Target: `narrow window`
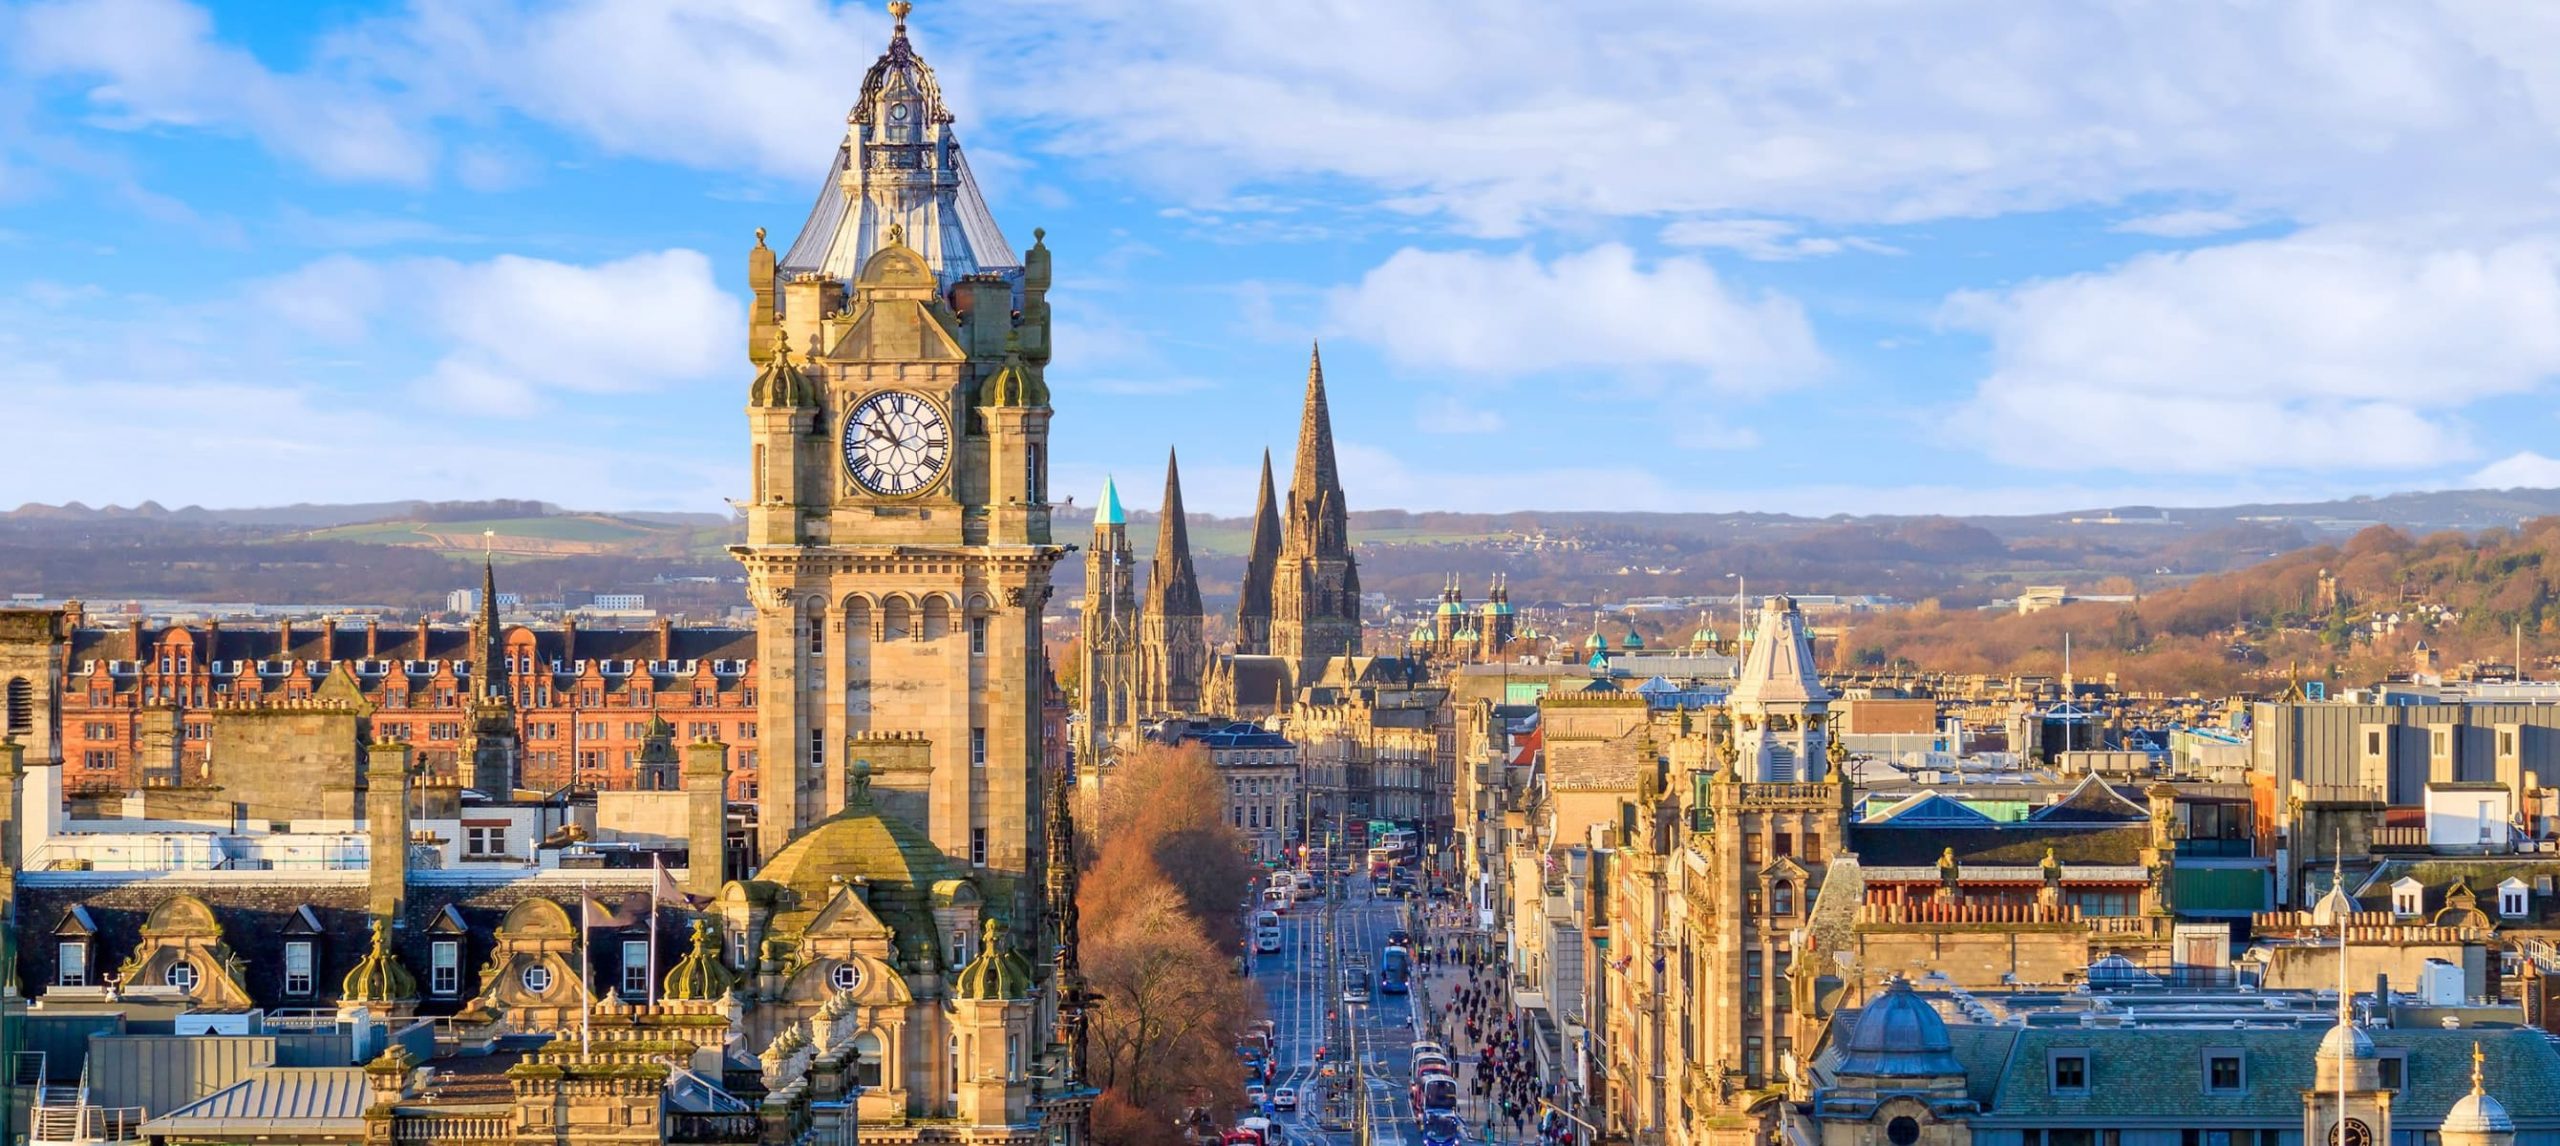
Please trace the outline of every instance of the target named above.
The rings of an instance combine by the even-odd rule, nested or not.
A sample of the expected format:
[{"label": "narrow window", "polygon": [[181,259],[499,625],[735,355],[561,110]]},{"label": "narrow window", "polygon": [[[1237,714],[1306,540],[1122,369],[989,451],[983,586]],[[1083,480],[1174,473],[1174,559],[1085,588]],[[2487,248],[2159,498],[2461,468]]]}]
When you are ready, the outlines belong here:
[{"label": "narrow window", "polygon": [[649,991],[649,944],[644,940],[625,940],[622,945],[621,980],[621,989],[627,995],[635,997],[646,997]]},{"label": "narrow window", "polygon": [[983,727],[973,727],[970,736],[970,762],[972,766],[983,767],[987,762],[987,730]]},{"label": "narrow window", "polygon": [[986,652],[989,618],[981,616],[969,618],[969,650],[972,656],[982,656]]},{"label": "narrow window", "polygon": [[313,961],[313,944],[306,941],[296,941],[287,943],[284,950],[284,993],[293,996],[307,996],[312,994],[314,984]]},{"label": "narrow window", "polygon": [[460,943],[454,940],[438,940],[431,946],[430,992],[441,997],[450,997],[458,994],[459,982]]},{"label": "narrow window", "polygon": [[987,832],[985,828],[972,828],[970,852],[972,866],[984,867],[987,862]]},{"label": "narrow window", "polygon": [[58,946],[56,984],[63,986],[85,986],[88,982],[88,944],[84,941],[63,941]]}]

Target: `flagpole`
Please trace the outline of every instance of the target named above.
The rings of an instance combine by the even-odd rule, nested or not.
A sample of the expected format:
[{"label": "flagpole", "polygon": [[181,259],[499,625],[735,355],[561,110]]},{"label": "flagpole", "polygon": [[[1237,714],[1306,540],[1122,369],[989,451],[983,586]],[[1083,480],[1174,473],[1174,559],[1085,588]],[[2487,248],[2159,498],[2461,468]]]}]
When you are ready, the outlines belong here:
[{"label": "flagpole", "polygon": [[581,889],[580,933],[578,946],[580,955],[579,975],[581,990],[581,1016],[580,1031],[582,1056],[591,1053],[591,1035],[590,1018],[592,1006],[592,991],[588,963],[591,957],[590,938],[592,897],[591,890],[582,883]]},{"label": "flagpole", "polygon": [[644,989],[644,999],[653,1004],[658,986],[657,933],[660,905],[660,888],[663,882],[662,853],[652,852],[652,873],[649,916],[646,927],[647,953],[647,979]]}]

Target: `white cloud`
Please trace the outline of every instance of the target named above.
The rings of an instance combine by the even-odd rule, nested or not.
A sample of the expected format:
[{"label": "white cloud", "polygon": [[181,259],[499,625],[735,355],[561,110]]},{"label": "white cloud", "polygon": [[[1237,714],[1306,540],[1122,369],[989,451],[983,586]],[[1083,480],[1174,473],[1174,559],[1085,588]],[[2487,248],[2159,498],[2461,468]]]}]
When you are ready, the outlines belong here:
[{"label": "white cloud", "polygon": [[2478,470],[2467,479],[2466,486],[2473,488],[2498,489],[2560,487],[2560,459],[2529,450],[2513,454]]},{"label": "white cloud", "polygon": [[0,15],[0,40],[15,40],[10,52],[19,70],[34,77],[83,81],[93,84],[85,93],[95,121],[110,128],[191,127],[246,131],[269,150],[331,177],[416,183],[431,170],[436,152],[431,141],[402,121],[369,86],[316,71],[290,74],[270,70],[250,53],[219,41],[209,14],[180,0],[59,0]]},{"label": "white cloud", "polygon": [[1502,412],[1484,401],[1480,394],[1477,401],[1466,401],[1456,395],[1440,394],[1423,400],[1417,412],[1416,427],[1427,433],[1461,435],[1495,433],[1506,428],[1507,422]]},{"label": "white cloud", "polygon": [[[718,289],[707,256],[682,249],[636,255],[590,267],[506,254],[477,264],[425,258],[374,262],[334,255],[260,284],[252,292],[268,313],[315,337],[343,345],[367,338],[379,327],[398,326],[401,335],[425,335],[441,356],[417,381],[422,389],[465,411],[519,415],[542,407],[550,394],[629,394],[732,371],[745,338],[742,304]],[[396,298],[398,323],[386,322]]]},{"label": "white cloud", "polygon": [[1777,219],[1715,219],[1711,220],[1684,220],[1667,225],[1661,232],[1662,241],[1672,246],[1729,249],[1752,259],[1762,261],[1784,261],[1833,255],[1852,250],[1878,254],[1900,254],[1897,248],[1858,236],[1815,236],[1801,234],[1798,225]]},{"label": "white cloud", "polygon": [[2115,232],[2170,238],[2189,238],[2209,236],[2254,226],[2259,221],[2236,212],[2212,210],[2179,210],[2134,217],[2115,224],[2108,229]]},{"label": "white cloud", "polygon": [[928,44],[957,36],[976,57],[1076,60],[1037,84],[989,88],[984,99],[1022,121],[1050,126],[1055,151],[1212,196],[1245,184],[1304,178],[1348,178],[1488,235],[1592,217],[1727,213],[1857,221],[1944,218],[2117,202],[2145,193],[2209,192],[2238,209],[2329,220],[2372,210],[2439,210],[2482,203],[2543,214],[2560,136],[2560,31],[2532,6],[2440,2],[2387,5],[1996,5],[1647,0],[1576,6],[1529,0],[1421,0],[1392,4],[1129,5],[1115,0],[1017,0],[998,17],[931,29]]},{"label": "white cloud", "polygon": [[[612,153],[718,168],[742,167],[815,180],[840,136],[863,71],[888,42],[888,20],[876,4],[831,4],[810,0],[574,0],[555,4],[427,5],[363,31],[368,50],[389,55],[403,81],[428,88],[437,107],[459,113],[475,100],[495,100],[532,119],[576,133]],[[946,94],[970,70],[965,61],[928,56],[944,79]]]},{"label": "white cloud", "polygon": [[2193,251],[2146,255],[2106,271],[2033,282],[2006,292],[1960,292],[1945,307],[1945,321],[1991,338],[1991,372],[1949,428],[2006,462],[2059,469],[2095,467],[2238,474],[2262,469],[2385,470],[2429,466],[2468,457],[2473,447],[2458,412],[2473,400],[2533,390],[2560,369],[2560,247],[2526,240],[2482,249],[2422,250],[2351,234],[2308,234]]},{"label": "white cloud", "polygon": [[1330,293],[1327,308],[1332,325],[1383,349],[1401,367],[1496,376],[1518,376],[1569,370],[1689,373],[1716,387],[1737,390],[1799,385],[1822,371],[1825,361],[1799,303],[1773,292],[1747,297],[1729,289],[1706,263],[1693,258],[1668,258],[1647,268],[1623,245],[1608,244],[1543,263],[1525,251],[1503,255],[1402,249],[1353,285]]}]

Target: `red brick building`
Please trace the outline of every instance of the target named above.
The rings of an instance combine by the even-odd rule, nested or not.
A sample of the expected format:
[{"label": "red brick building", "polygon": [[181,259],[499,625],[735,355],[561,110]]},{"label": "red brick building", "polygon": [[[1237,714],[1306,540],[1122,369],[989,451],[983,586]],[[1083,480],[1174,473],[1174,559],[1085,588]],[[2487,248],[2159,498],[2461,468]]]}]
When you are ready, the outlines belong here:
[{"label": "red brick building", "polygon": [[[104,796],[174,779],[203,766],[223,704],[309,698],[342,673],[372,707],[372,736],[411,743],[429,771],[451,773],[467,739],[478,626],[280,623],[252,625],[94,627],[76,603],[67,609],[54,648],[66,791]],[[756,798],[758,757],[753,630],[658,626],[650,629],[583,630],[571,622],[556,627],[500,626],[506,685],[520,718],[521,784],[532,789],[627,789],[642,786],[635,765],[652,716],[670,721],[680,743],[715,738],[732,747],[732,799]]]}]

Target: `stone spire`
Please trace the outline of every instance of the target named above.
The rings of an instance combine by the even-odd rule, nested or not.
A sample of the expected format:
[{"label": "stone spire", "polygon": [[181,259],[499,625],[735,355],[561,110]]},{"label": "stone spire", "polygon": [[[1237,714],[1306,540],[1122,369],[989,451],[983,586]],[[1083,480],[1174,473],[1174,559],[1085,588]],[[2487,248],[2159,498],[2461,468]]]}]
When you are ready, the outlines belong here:
[{"label": "stone spire", "polygon": [[1281,547],[1281,533],[1270,455],[1267,449],[1263,452],[1259,490],[1253,517],[1250,546],[1240,586],[1236,633],[1236,651],[1243,655],[1260,655],[1269,653],[1273,578]]},{"label": "stone spire", "polygon": [[1362,648],[1359,581],[1348,538],[1347,510],[1339,480],[1319,350],[1311,350],[1307,389],[1292,480],[1282,514],[1281,555],[1274,572],[1271,653],[1293,662],[1295,684],[1315,680],[1332,658],[1359,654]]},{"label": "stone spire", "polygon": [[1294,532],[1333,526],[1345,513],[1338,473],[1319,347],[1312,348],[1289,503],[1290,528]]},{"label": "stone spire", "polygon": [[1194,564],[1188,543],[1187,526],[1180,485],[1177,454],[1170,450],[1156,545],[1146,595],[1147,608],[1162,612],[1200,614],[1201,602]]},{"label": "stone spire", "polygon": [[1199,708],[1200,684],[1206,659],[1202,605],[1188,539],[1178,471],[1178,458],[1169,450],[1166,483],[1157,543],[1141,613],[1138,649],[1141,715],[1189,713]]},{"label": "stone spire", "polygon": [[484,573],[479,602],[477,662],[473,667],[477,695],[484,700],[491,700],[508,695],[503,656],[503,633],[500,627],[496,601],[497,595],[494,582],[493,554],[484,552]]}]

